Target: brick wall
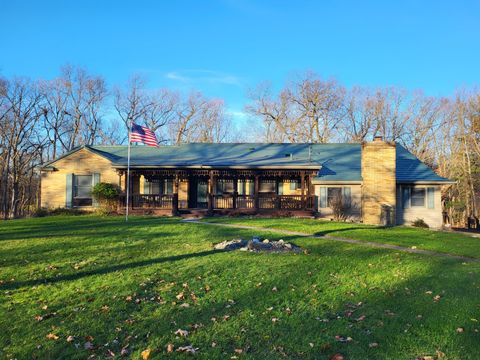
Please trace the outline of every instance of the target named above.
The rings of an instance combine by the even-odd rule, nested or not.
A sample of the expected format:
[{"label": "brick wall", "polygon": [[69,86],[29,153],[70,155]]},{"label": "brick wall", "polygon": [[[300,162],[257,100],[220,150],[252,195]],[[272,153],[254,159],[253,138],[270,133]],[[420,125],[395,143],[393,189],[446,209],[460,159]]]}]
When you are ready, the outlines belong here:
[{"label": "brick wall", "polygon": [[363,180],[362,191],[362,214],[363,222],[369,224],[385,224],[387,220],[387,213],[386,209],[390,208],[390,223],[392,226],[395,222],[396,194],[396,148],[394,143],[388,143],[378,139],[371,142],[362,144],[362,176]]}]

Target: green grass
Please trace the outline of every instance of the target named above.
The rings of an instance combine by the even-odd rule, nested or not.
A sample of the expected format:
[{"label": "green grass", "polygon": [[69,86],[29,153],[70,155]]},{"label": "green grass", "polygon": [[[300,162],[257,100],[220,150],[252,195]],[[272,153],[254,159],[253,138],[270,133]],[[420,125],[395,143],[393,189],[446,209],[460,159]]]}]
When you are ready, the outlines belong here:
[{"label": "green grass", "polygon": [[212,222],[236,224],[275,229],[281,229],[302,232],[307,234],[324,235],[347,238],[358,240],[403,246],[408,247],[416,246],[418,249],[422,249],[476,258],[480,258],[480,239],[459,233],[450,232],[402,226],[386,228],[355,223],[337,222],[311,219],[291,218],[268,218],[246,217],[215,217],[211,218],[205,218],[204,221]]},{"label": "green grass", "polygon": [[[167,353],[166,346],[170,343],[177,347],[190,344],[200,349],[194,357],[199,359],[260,358],[327,359],[335,353],[342,353],[348,359],[413,359],[418,356],[433,355],[438,350],[446,354],[445,359],[478,359],[480,354],[480,264],[334,242],[319,238],[306,238],[198,224],[180,223],[178,219],[135,217],[126,225],[121,217],[65,216],[7,221],[0,224],[0,358],[35,359],[67,359],[106,358],[111,350],[118,359],[122,348],[129,349],[126,358],[139,359],[142,350],[151,349],[150,358],[193,358],[189,353]],[[273,239],[281,237],[308,250],[308,254],[265,254],[212,251],[212,243],[239,237],[247,238],[258,234]],[[177,329],[189,330],[187,338],[175,335]],[[352,337],[348,343],[337,342],[335,336]],[[299,228],[309,232],[311,223],[302,221]],[[87,350],[83,347],[88,340],[93,344],[93,349]],[[48,339],[47,334],[54,334],[58,339]],[[176,298],[183,291],[185,299]],[[379,347],[368,347],[377,342]]]}]

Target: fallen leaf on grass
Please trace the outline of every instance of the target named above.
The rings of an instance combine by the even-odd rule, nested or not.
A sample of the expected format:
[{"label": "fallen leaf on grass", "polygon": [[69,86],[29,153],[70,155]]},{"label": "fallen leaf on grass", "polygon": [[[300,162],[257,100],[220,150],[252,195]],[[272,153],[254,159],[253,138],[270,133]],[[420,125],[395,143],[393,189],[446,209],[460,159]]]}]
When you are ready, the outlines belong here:
[{"label": "fallen leaf on grass", "polygon": [[170,343],[168,344],[167,345],[167,352],[169,353],[173,352],[174,349],[174,345]]},{"label": "fallen leaf on grass", "polygon": [[441,298],[441,296],[439,295],[437,295],[432,299],[436,302],[438,302]]},{"label": "fallen leaf on grass", "polygon": [[344,356],[342,354],[338,353],[333,355],[328,359],[331,360],[344,360]]},{"label": "fallen leaf on grass", "polygon": [[456,332],[459,333],[463,333],[464,332],[464,328],[462,327],[460,327],[456,329]]},{"label": "fallen leaf on grass", "polygon": [[357,322],[359,322],[363,321],[366,317],[367,316],[363,315],[356,319]]},{"label": "fallen leaf on grass", "polygon": [[182,293],[181,291],[180,293],[176,295],[177,300],[181,300],[185,298],[184,295],[183,291]]},{"label": "fallen leaf on grass", "polygon": [[189,332],[187,330],[177,329],[179,330],[175,331],[175,335],[179,335],[183,337],[189,336],[188,335]]},{"label": "fallen leaf on grass", "polygon": [[59,338],[58,336],[52,333],[49,333],[46,337],[48,338],[46,339],[54,340],[58,340]]},{"label": "fallen leaf on grass", "polygon": [[371,343],[369,345],[370,348],[375,348],[379,346],[379,344],[375,342]]},{"label": "fallen leaf on grass", "polygon": [[335,338],[335,340],[343,343],[350,342],[353,340],[351,337],[346,337],[338,335],[336,335]]},{"label": "fallen leaf on grass", "polygon": [[243,353],[243,349],[234,349],[234,352],[238,354],[239,354]]},{"label": "fallen leaf on grass", "polygon": [[141,352],[141,356],[143,360],[148,360],[150,356],[151,350],[149,349],[147,349]]},{"label": "fallen leaf on grass", "polygon": [[177,351],[178,352],[196,353],[199,349],[200,348],[195,348],[191,345],[187,345],[189,346],[183,346],[178,348]]},{"label": "fallen leaf on grass", "polygon": [[73,342],[74,338],[74,336],[69,335],[66,340],[68,342]]}]

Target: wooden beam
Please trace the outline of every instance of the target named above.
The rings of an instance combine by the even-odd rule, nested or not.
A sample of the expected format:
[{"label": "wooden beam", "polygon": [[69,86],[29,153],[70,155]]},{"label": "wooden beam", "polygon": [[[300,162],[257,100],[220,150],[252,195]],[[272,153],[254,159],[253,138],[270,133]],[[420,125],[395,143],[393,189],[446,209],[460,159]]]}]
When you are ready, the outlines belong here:
[{"label": "wooden beam", "polygon": [[173,188],[172,207],[172,214],[173,216],[177,216],[178,215],[179,203],[178,198],[179,182],[179,178],[178,174],[176,174],[174,179]]},{"label": "wooden beam", "polygon": [[235,178],[233,180],[233,194],[232,205],[233,209],[235,209],[237,208],[237,204],[238,188],[238,180],[239,179]]},{"label": "wooden beam", "polygon": [[254,208],[257,213],[259,209],[259,175],[257,174],[255,174],[254,179]]},{"label": "wooden beam", "polygon": [[301,201],[302,205],[301,205],[304,210],[306,206],[305,199],[305,173],[303,170],[301,173]]},{"label": "wooden beam", "polygon": [[214,199],[213,195],[214,191],[214,176],[213,171],[210,170],[209,173],[208,183],[207,190],[207,199],[208,209],[208,213],[211,214],[213,213],[214,204],[213,203]]}]

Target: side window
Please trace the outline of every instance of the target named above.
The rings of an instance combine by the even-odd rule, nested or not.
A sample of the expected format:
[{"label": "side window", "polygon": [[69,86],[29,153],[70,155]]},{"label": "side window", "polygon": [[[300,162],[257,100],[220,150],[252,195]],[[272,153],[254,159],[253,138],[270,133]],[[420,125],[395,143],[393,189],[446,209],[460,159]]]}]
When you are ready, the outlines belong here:
[{"label": "side window", "polygon": [[73,191],[73,206],[92,206],[92,185],[93,181],[92,179],[92,175],[74,175],[73,178],[74,182]]},{"label": "side window", "polygon": [[338,201],[342,201],[342,188],[338,187],[334,188],[328,188],[327,193],[327,206],[330,207],[331,207],[334,202]]},{"label": "side window", "polygon": [[415,188],[414,186],[411,190],[411,194],[410,198],[412,207],[425,207],[425,199],[426,189],[424,188]]}]

